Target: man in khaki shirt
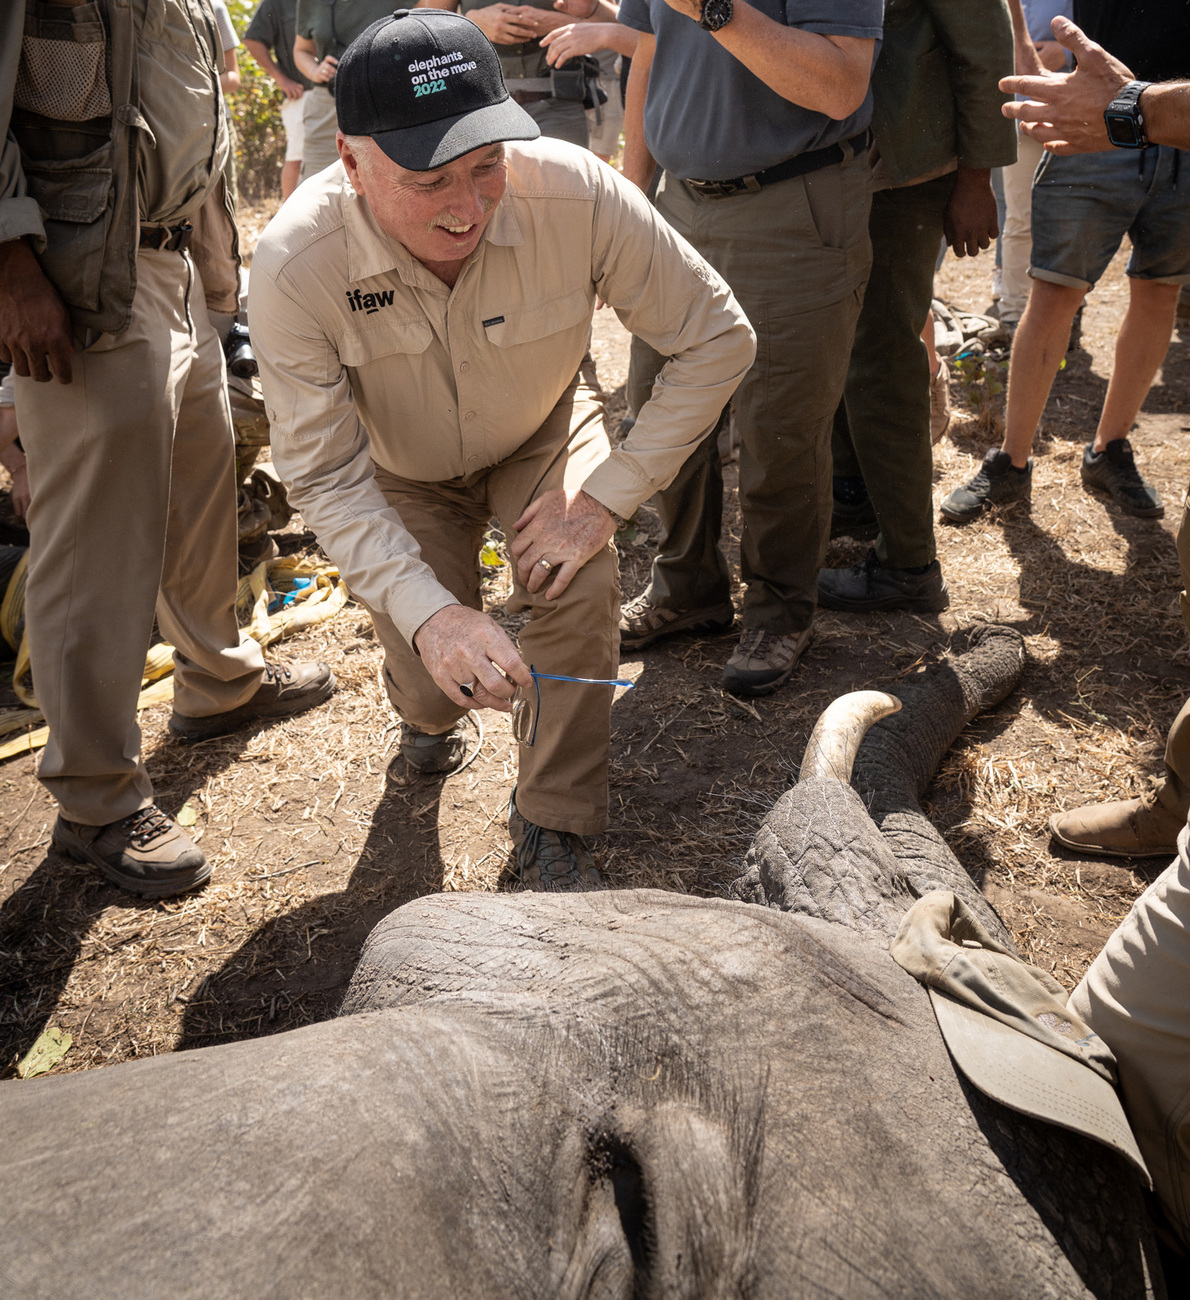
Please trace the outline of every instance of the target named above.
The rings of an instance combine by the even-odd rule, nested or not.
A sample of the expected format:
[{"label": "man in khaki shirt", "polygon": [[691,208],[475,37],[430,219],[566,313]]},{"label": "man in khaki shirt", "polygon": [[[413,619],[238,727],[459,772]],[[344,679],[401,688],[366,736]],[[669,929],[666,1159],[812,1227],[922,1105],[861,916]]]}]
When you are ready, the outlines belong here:
[{"label": "man in khaki shirt", "polygon": [[[668,481],[707,432],[753,359],[754,335],[726,285],[652,210],[641,194],[588,153],[558,141],[534,141],[538,127],[506,94],[495,53],[475,25],[444,10],[400,11],[368,29],[345,54],[337,72],[341,163],[302,186],[265,233],[254,259],[251,306],[277,465],[295,503],[372,617],[386,652],[385,683],[404,724],[402,752],[421,771],[449,771],[462,759],[457,724],[472,703],[507,710],[517,690],[537,727],[518,726],[521,768],[509,819],[522,879],[527,885],[556,889],[599,879],[583,837],[606,829],[610,687],[534,679],[528,670],[601,680],[614,678],[618,659],[615,523]],[[591,314],[597,294],[669,360],[627,443],[611,451],[587,356]],[[481,609],[477,556],[485,526],[494,513],[511,540],[517,573],[509,610],[530,612],[520,651]]]}]

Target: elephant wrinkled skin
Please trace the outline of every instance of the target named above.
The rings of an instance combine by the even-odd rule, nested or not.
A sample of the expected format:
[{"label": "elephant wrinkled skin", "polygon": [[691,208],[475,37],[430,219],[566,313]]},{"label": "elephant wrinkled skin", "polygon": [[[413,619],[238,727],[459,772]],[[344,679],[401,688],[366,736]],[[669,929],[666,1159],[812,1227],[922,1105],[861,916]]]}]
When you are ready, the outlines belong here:
[{"label": "elephant wrinkled skin", "polygon": [[280,1035],[68,1076],[0,1085],[0,1168],[7,1190],[0,1213],[0,1293],[25,1296],[382,1297],[748,1297],[1139,1297],[1164,1294],[1136,1177],[1118,1156],[1089,1140],[1006,1110],[969,1087],[953,1069],[924,990],[888,956],[888,940],[906,906],[933,886],[958,891],[1002,937],[1000,921],[916,806],[926,780],[967,719],[1011,691],[1022,665],[1020,638],[991,628],[964,654],[902,692],[905,709],[871,728],[850,784],[816,772],[784,795],[761,829],[732,901],[699,899],[647,890],[564,895],[437,895],[404,906],[373,930],[338,1019]]}]

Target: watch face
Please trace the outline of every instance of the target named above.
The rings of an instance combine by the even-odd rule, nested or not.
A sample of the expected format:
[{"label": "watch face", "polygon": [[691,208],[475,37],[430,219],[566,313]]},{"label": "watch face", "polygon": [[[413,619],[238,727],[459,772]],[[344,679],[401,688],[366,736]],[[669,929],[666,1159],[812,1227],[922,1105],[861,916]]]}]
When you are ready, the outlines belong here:
[{"label": "watch face", "polygon": [[1113,113],[1109,111],[1104,114],[1109,141],[1117,147],[1130,148],[1141,148],[1141,138],[1136,124],[1130,115],[1121,113]]},{"label": "watch face", "polygon": [[716,31],[725,25],[731,18],[733,14],[733,0],[704,0],[700,17],[700,25],[711,31]]}]

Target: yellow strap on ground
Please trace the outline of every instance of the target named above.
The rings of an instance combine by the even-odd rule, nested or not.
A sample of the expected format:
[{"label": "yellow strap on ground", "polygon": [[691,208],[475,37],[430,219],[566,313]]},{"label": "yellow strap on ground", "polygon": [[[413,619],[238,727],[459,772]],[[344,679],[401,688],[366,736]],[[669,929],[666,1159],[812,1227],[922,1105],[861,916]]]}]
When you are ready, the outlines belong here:
[{"label": "yellow strap on ground", "polygon": [[0,633],[11,649],[18,650],[21,638],[18,631],[24,616],[25,593],[28,565],[28,550],[19,561],[10,578],[0,608]]},{"label": "yellow strap on ground", "polygon": [[[264,647],[286,638],[302,629],[333,618],[346,604],[350,595],[335,566],[289,557],[261,563],[238,583],[236,609],[245,631]],[[45,720],[34,696],[27,637],[22,636],[13,677],[14,691],[27,708],[0,710],[0,737]],[[137,710],[169,702],[173,694],[173,646],[163,643],[152,646],[147,657]],[[0,761],[44,747],[49,735],[48,727],[41,728],[0,744]],[[14,605],[13,627],[23,614],[24,576],[27,557],[22,558],[0,609],[0,634],[7,635],[10,593],[20,577],[19,611]],[[269,615],[269,602],[292,593],[293,602]],[[295,591],[295,579],[311,579],[311,586]]]}]

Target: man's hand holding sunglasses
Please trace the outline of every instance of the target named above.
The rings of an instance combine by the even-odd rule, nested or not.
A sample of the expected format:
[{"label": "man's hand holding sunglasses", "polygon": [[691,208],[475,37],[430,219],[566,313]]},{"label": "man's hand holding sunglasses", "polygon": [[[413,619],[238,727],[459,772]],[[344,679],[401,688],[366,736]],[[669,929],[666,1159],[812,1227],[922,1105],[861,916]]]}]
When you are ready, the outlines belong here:
[{"label": "man's hand holding sunglasses", "polygon": [[533,500],[514,525],[517,535],[510,548],[517,565],[518,577],[531,593],[537,593],[550,583],[544,594],[547,599],[555,599],[562,594],[580,568],[605,547],[616,531],[616,523],[608,509],[581,489],[554,489]]},{"label": "man's hand holding sunglasses", "polygon": [[511,640],[490,616],[468,606],[456,604],[439,610],[422,624],[414,635],[415,647],[435,682],[452,701],[465,707],[492,708],[509,713],[517,686],[532,688],[533,680],[529,667],[523,662]]}]

